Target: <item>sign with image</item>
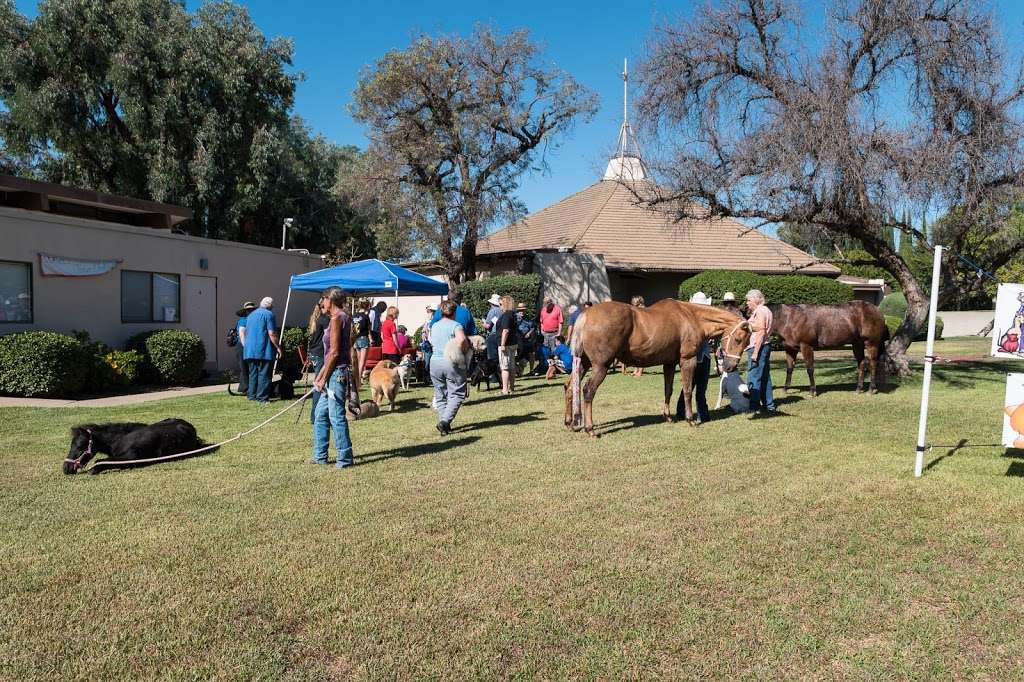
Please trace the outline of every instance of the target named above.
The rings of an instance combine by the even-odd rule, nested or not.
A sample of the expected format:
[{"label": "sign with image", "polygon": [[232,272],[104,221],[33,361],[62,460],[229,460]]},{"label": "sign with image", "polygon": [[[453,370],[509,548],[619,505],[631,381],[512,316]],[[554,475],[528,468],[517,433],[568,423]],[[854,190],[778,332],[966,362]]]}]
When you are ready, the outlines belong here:
[{"label": "sign with image", "polygon": [[1024,373],[1012,373],[1007,375],[1006,390],[1004,402],[1004,409],[1002,443],[1006,448],[1024,448]]},{"label": "sign with image", "polygon": [[1024,358],[1024,343],[1021,338],[1024,321],[1024,284],[1000,284],[998,287],[991,352],[993,356],[1009,358]]}]

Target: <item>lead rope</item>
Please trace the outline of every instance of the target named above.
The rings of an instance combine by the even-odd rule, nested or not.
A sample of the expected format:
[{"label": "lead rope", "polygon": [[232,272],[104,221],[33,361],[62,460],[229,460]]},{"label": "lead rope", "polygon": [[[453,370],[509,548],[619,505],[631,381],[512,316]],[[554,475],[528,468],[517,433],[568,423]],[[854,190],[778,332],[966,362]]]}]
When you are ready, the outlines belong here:
[{"label": "lead rope", "polygon": [[278,418],[305,400],[313,393],[313,388],[305,394],[277,413],[252,428],[222,442],[185,452],[153,458],[128,460],[117,460],[107,459],[96,461],[90,466],[80,469],[82,473],[106,467],[114,467],[172,460],[211,451],[238,440],[254,432]]}]

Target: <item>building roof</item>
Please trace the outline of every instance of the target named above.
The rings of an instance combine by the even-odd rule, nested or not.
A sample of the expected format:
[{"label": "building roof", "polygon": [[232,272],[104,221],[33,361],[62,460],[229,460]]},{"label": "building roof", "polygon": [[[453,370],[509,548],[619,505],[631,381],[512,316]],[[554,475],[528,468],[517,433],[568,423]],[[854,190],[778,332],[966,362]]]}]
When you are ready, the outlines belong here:
[{"label": "building roof", "polygon": [[643,206],[636,196],[656,188],[648,183],[625,183],[614,180],[602,180],[556,203],[526,217],[480,240],[477,253],[482,256],[542,250],[567,250],[602,255],[608,269],[696,272],[712,269],[743,270],[767,274],[806,274],[836,276],[840,270],[830,264],[818,262],[810,254],[732,219],[724,218],[689,218],[678,221],[667,211]]},{"label": "building roof", "polygon": [[168,229],[192,218],[192,210],[183,207],[151,201],[87,190],[0,174],[0,205],[71,216],[160,229]]}]

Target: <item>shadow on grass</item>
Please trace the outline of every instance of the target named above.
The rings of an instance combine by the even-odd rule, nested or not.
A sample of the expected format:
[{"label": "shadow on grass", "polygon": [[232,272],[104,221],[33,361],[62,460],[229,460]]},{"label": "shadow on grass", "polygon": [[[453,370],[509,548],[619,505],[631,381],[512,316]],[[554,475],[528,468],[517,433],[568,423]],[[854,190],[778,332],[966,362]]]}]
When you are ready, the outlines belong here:
[{"label": "shadow on grass", "polygon": [[1006,472],[1006,476],[1016,477],[1020,477],[1024,478],[1024,462],[1015,461],[1011,463]]},{"label": "shadow on grass", "polygon": [[595,425],[594,434],[599,437],[609,435],[621,430],[667,423],[663,415],[659,414],[648,414],[622,418],[601,424]]},{"label": "shadow on grass", "polygon": [[471,444],[481,439],[481,436],[469,436],[461,438],[440,440],[426,443],[420,443],[400,448],[387,450],[361,455],[355,455],[354,463],[358,466],[380,462],[395,458],[412,458],[424,455],[435,454],[448,450]]},{"label": "shadow on grass", "polygon": [[[951,447],[943,454],[931,461],[924,467],[926,471],[930,470],[936,466],[941,462],[957,453],[960,450],[967,447],[968,439],[963,438],[955,445]],[[944,446],[932,446],[935,447],[946,447]]]},{"label": "shadow on grass", "polygon": [[[517,387],[511,396],[506,396],[502,395],[499,388],[495,388],[494,390],[489,392],[484,390],[478,391],[485,394],[485,397],[479,398],[471,397],[465,402],[468,404],[476,405],[497,400],[514,398],[520,396],[532,394],[538,390],[536,387],[522,388]],[[473,393],[479,392],[474,390]]]},{"label": "shadow on grass", "polygon": [[518,425],[542,419],[542,412],[535,411],[533,412],[516,415],[508,415],[499,418],[472,423],[456,427],[452,429],[452,433],[461,433],[486,429],[494,427],[511,426]]}]

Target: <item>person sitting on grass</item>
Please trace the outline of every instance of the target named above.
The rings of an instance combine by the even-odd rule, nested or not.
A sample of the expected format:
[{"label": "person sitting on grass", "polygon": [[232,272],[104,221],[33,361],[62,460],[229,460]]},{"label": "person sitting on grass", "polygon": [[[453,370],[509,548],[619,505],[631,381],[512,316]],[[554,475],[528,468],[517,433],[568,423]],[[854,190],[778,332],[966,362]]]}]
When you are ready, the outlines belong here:
[{"label": "person sitting on grass", "polygon": [[550,380],[555,377],[556,373],[568,374],[572,372],[573,359],[572,352],[568,345],[566,345],[564,337],[560,335],[555,338],[556,344],[554,350],[551,351],[546,378]]}]

